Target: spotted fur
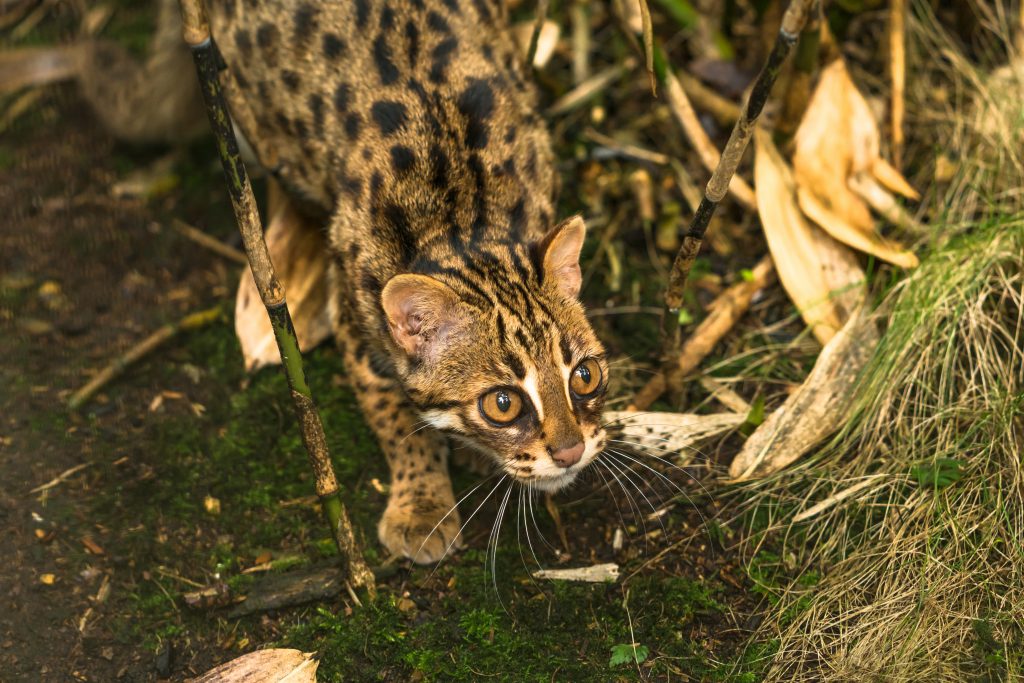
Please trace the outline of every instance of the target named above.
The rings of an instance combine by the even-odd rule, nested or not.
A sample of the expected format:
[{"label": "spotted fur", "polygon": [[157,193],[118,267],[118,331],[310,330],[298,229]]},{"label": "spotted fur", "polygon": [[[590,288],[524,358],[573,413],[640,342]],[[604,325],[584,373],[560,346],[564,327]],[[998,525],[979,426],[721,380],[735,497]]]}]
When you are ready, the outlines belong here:
[{"label": "spotted fur", "polygon": [[[570,483],[604,446],[599,419],[609,371],[602,350],[577,299],[580,277],[578,261],[585,228],[578,217],[554,225],[557,182],[549,136],[537,111],[536,95],[518,61],[502,5],[485,0],[368,0],[317,2],[286,0],[219,0],[212,9],[213,33],[228,67],[225,75],[233,116],[262,162],[310,215],[326,222],[332,254],[331,303],[337,338],[363,410],[387,457],[392,475],[391,496],[378,531],[388,550],[426,562],[438,559],[459,542],[459,514],[444,515],[455,505],[447,469],[450,436],[488,455],[501,472],[531,486],[554,491]],[[498,388],[522,398],[522,413],[508,424],[498,425],[482,412],[481,398]],[[600,369],[600,388],[582,398],[569,390],[574,371],[586,359],[595,359]]]}]

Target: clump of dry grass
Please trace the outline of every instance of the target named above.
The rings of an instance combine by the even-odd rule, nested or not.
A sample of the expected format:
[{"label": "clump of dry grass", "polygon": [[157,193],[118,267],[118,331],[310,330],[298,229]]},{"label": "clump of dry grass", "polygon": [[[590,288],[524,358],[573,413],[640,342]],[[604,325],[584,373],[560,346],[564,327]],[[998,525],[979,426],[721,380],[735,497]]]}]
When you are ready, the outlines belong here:
[{"label": "clump of dry grass", "polygon": [[[935,238],[920,268],[888,294],[881,309],[888,323],[884,338],[859,383],[856,412],[843,431],[814,458],[747,491],[747,502],[771,520],[769,532],[754,537],[774,539],[790,565],[821,573],[819,581],[798,580],[780,591],[776,605],[755,639],[777,643],[768,679],[794,681],[877,681],[1016,680],[1024,675],[1024,244],[1024,215],[1020,214],[1024,172],[1021,153],[1024,136],[1024,65],[987,70],[961,55],[925,7],[919,9],[912,36],[919,54],[941,55],[911,93],[910,107],[922,113],[944,143],[938,155],[951,155],[960,167],[944,192],[935,194]],[[1006,12],[986,8],[981,16],[988,27],[1005,28]],[[935,107],[933,87],[941,80],[947,89],[947,112]]]}]

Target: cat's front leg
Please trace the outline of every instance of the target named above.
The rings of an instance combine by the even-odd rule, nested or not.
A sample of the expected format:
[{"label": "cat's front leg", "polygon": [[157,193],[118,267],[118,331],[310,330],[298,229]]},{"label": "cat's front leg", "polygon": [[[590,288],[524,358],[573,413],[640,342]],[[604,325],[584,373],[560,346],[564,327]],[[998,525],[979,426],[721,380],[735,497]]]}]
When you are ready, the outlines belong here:
[{"label": "cat's front leg", "polygon": [[448,468],[449,446],[445,437],[421,420],[395,379],[372,363],[368,347],[360,343],[353,326],[342,321],[335,323],[339,345],[343,348],[345,365],[363,412],[387,458],[391,474],[390,494],[386,510],[378,526],[379,540],[391,553],[409,558],[418,563],[433,563],[461,546],[461,520],[455,504]]}]

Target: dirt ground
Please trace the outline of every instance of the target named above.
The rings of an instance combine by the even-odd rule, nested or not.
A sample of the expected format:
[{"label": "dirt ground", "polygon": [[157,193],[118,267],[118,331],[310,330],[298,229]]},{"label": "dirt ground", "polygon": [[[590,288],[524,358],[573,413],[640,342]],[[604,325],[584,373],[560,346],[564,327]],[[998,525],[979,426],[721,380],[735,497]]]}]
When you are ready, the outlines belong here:
[{"label": "dirt ground", "polygon": [[[231,242],[234,234],[214,157],[203,143],[175,157],[172,182],[148,199],[117,196],[118,183],[159,162],[168,150],[136,150],[118,145],[93,122],[71,87],[54,91],[5,134],[0,151],[0,203],[8,219],[0,223],[0,522],[0,680],[180,680],[250,650],[276,643],[320,651],[322,680],[472,679],[484,676],[553,680],[644,678],[742,680],[756,671],[758,653],[741,649],[763,596],[728,552],[734,530],[713,520],[718,506],[693,478],[672,476],[691,498],[683,501],[654,478],[633,474],[638,488],[625,496],[597,480],[557,500],[565,539],[539,500],[535,516],[545,540],[524,537],[525,523],[508,515],[492,564],[486,551],[497,505],[486,504],[467,532],[469,551],[435,569],[399,565],[383,582],[378,603],[360,608],[344,595],[313,605],[232,620],[220,609],[192,609],[182,597],[186,591],[223,582],[243,595],[257,574],[242,571],[281,559],[272,574],[308,565],[332,554],[327,535],[311,499],[312,488],[279,373],[272,369],[246,379],[229,318],[238,270],[170,228],[176,216]],[[366,540],[370,564],[382,564],[373,526],[383,506],[386,472],[344,382],[337,353],[324,347],[309,358],[311,381],[321,407],[351,512]],[[177,338],[143,360],[76,414],[66,411],[65,401],[93,372],[162,324],[220,303],[226,315],[209,328]],[[534,550],[541,565],[619,560],[627,579],[614,586],[539,585],[529,577]],[[624,642],[650,648],[645,664],[622,667],[609,662],[611,648]],[[624,530],[625,546],[617,553],[610,544],[617,528]],[[463,472],[456,485],[468,490],[474,476]]]}]

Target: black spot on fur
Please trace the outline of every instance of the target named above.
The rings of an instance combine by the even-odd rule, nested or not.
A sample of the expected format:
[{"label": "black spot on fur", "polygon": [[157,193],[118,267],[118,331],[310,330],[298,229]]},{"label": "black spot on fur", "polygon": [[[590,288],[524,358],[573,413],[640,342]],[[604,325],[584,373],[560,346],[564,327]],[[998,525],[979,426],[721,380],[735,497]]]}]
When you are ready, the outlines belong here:
[{"label": "black spot on fur", "polygon": [[395,13],[390,5],[384,5],[384,6],[381,12],[379,26],[382,31],[390,31],[394,28],[395,20]]},{"label": "black spot on fur", "polygon": [[351,87],[346,83],[340,83],[336,89],[333,98],[335,109],[340,113],[347,112],[350,104],[351,96]]},{"label": "black spot on fur", "polygon": [[298,138],[302,141],[308,140],[308,129],[305,121],[296,117],[293,123],[294,132]]},{"label": "black spot on fur", "polygon": [[344,40],[334,33],[324,33],[322,40],[322,49],[325,57],[330,60],[334,60],[341,56],[346,50],[347,46]]},{"label": "black spot on fur", "polygon": [[294,16],[294,25],[293,42],[297,45],[302,45],[308,41],[318,27],[316,16],[319,10],[309,3],[304,3],[296,9]]},{"label": "black spot on fur", "polygon": [[365,29],[369,17],[370,7],[369,0],[355,0],[356,10],[356,24],[358,28]]},{"label": "black spot on fur", "polygon": [[290,70],[283,70],[281,73],[281,78],[287,89],[293,93],[297,91],[300,83],[298,74]]},{"label": "black spot on fur", "polygon": [[518,131],[517,127],[515,125],[511,125],[507,131],[505,137],[505,142],[510,144],[513,143],[516,139]]},{"label": "black spot on fur", "polygon": [[323,131],[324,117],[324,104],[322,96],[318,93],[311,93],[308,98],[308,106],[312,114],[314,131],[317,136],[322,135]]},{"label": "black spot on fur", "polygon": [[341,173],[339,177],[339,182],[340,190],[352,200],[356,203],[361,198],[362,192],[362,182],[360,178]]},{"label": "black spot on fur", "polygon": [[362,122],[362,117],[357,113],[349,113],[346,118],[344,125],[345,133],[349,140],[354,140],[358,135]]},{"label": "black spot on fur", "polygon": [[382,35],[374,39],[373,50],[373,58],[381,80],[384,85],[389,85],[395,82],[398,78],[399,72],[393,61],[391,51]]},{"label": "black spot on fur", "polygon": [[439,33],[447,34],[451,34],[451,29],[446,19],[436,12],[432,10],[427,14],[427,25],[430,29]]},{"label": "black spot on fur", "polygon": [[482,79],[472,79],[469,86],[460,94],[457,105],[461,113],[467,117],[466,143],[470,149],[481,149],[487,146],[489,134],[487,122],[493,114],[494,108],[494,93],[487,81]]},{"label": "black spot on fur", "polygon": [[443,0],[443,2],[448,9],[454,14],[459,15],[461,14],[461,9],[458,3],[458,0]]},{"label": "black spot on fur", "polygon": [[484,0],[473,0],[473,3],[480,17],[486,22],[490,22],[492,19],[490,9]]},{"label": "black spot on fur", "polygon": [[273,48],[276,44],[278,37],[278,32],[276,27],[272,24],[265,22],[258,27],[256,35],[256,41],[259,47],[265,50]]},{"label": "black spot on fur", "polygon": [[247,57],[251,55],[252,45],[249,33],[245,30],[240,28],[235,31],[234,35],[235,45],[242,54]]},{"label": "black spot on fur", "polygon": [[407,216],[404,210],[396,204],[387,204],[382,211],[383,222],[390,231],[391,235],[388,241],[398,245],[401,250],[401,257],[403,265],[409,265],[415,257],[417,249],[415,239],[410,230]]},{"label": "black spot on fur", "polygon": [[430,149],[431,167],[432,165],[431,184],[438,189],[443,189],[447,187],[449,183],[450,163],[447,155],[437,144],[433,144]]},{"label": "black spot on fur", "polygon": [[567,339],[563,335],[560,340],[560,349],[562,353],[563,363],[567,366],[571,364],[573,356],[572,351]]},{"label": "black spot on fur", "polygon": [[374,103],[371,109],[371,114],[375,122],[380,129],[383,135],[390,136],[400,129],[405,125],[407,118],[405,106],[399,102],[382,100]]},{"label": "black spot on fur", "polygon": [[413,151],[408,147],[400,145],[395,145],[390,150],[393,168],[397,174],[403,174],[409,171],[412,167],[415,161],[415,156]]},{"label": "black spot on fur", "polygon": [[454,52],[458,46],[457,38],[449,37],[436,46],[431,53],[432,63],[429,78],[434,83],[444,83],[446,76],[446,71]]}]

